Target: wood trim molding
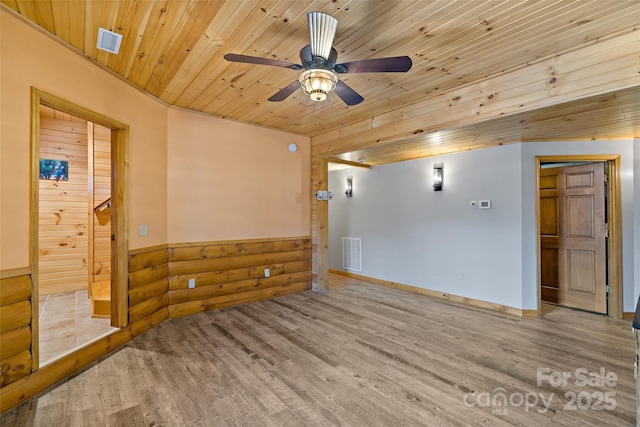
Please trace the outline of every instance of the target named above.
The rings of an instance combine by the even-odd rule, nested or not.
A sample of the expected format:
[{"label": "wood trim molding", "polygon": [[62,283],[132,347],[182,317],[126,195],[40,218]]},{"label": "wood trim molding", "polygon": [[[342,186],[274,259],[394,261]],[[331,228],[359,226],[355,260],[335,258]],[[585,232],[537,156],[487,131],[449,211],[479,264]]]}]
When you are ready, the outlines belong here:
[{"label": "wood trim molding", "polygon": [[94,156],[94,122],[87,121],[88,164],[88,171],[87,175],[88,181],[87,195],[88,199],[87,210],[88,208],[88,228],[87,232],[89,249],[88,254],[87,270],[88,276],[88,287],[87,289],[89,298],[92,298],[92,291],[93,287],[91,285],[94,281],[94,270],[95,272],[94,259],[95,246],[94,237],[95,216],[94,207],[94,177],[95,173]]},{"label": "wood trim molding", "polygon": [[446,300],[451,302],[495,311],[521,317],[538,317],[538,310],[525,310],[485,301],[427,289],[365,276],[343,271],[330,269],[329,272],[331,273],[362,280],[366,282],[384,286],[437,299]]},{"label": "wood trim molding", "polygon": [[32,270],[31,267],[21,267],[23,268],[8,269],[4,270],[0,270],[0,280],[2,279],[6,279],[20,276],[25,275],[31,275]]},{"label": "wood trim molding", "polygon": [[[316,213],[316,228],[317,232],[316,236],[315,255],[312,269],[316,274],[316,281],[313,285],[313,290],[320,292],[328,291],[329,251],[328,247],[329,243],[328,201],[322,201],[314,200]],[[317,181],[317,190],[321,190],[328,189],[328,160],[322,157],[318,162],[317,173],[316,177]]]},{"label": "wood trim molding", "polygon": [[608,220],[610,225],[608,242],[607,242],[609,254],[608,275],[609,273],[608,281],[610,285],[609,308],[609,316],[616,318],[623,318],[623,265],[622,260],[623,256],[622,245],[622,217],[621,184],[620,174],[621,168],[621,159],[619,155],[612,159],[608,159],[607,163],[608,183],[609,191],[607,200],[609,216]]},{"label": "wood trim molding", "polygon": [[42,100],[42,93],[32,87],[31,96],[31,110],[30,151],[31,160],[30,189],[30,260],[32,287],[32,308],[31,319],[32,341],[31,349],[32,357],[32,372],[38,371],[39,363],[39,309],[38,305],[39,297],[39,271],[38,267],[39,259],[39,161],[40,107]]},{"label": "wood trim molding", "polygon": [[331,157],[328,157],[326,160],[330,163],[334,163],[343,164],[355,167],[370,169],[371,169],[372,166],[368,164],[350,161],[340,159]]},{"label": "wood trim molding", "polygon": [[522,317],[531,318],[540,317],[540,312],[537,310],[522,310]]},{"label": "wood trim molding", "polygon": [[541,158],[536,156],[535,160],[535,225],[536,229],[535,233],[536,239],[536,282],[537,304],[537,309],[538,313],[542,313],[542,289],[541,283],[542,279],[541,258],[540,229],[541,229],[540,218],[540,174]]},{"label": "wood trim molding", "polygon": [[635,313],[636,312],[623,312],[622,319],[624,320],[628,320],[632,321],[634,319]]},{"label": "wood trim molding", "polygon": [[166,249],[170,248],[168,244],[158,244],[160,245],[148,246],[150,247],[145,247],[129,250],[129,255],[137,255],[158,250]]},{"label": "wood trim molding", "polygon": [[[275,242],[299,239],[308,239],[311,237],[307,236],[292,236],[288,237],[266,238],[249,239],[227,240],[213,241],[193,242],[173,243],[169,243],[167,246],[170,248],[191,247],[195,246],[199,246],[220,245],[220,244],[229,245],[252,243],[256,243],[268,241],[271,242]],[[149,250],[146,247],[145,250]]]},{"label": "wood trim molding", "polygon": [[128,161],[129,127],[125,125],[118,126],[115,121],[109,126],[104,126],[111,129],[111,199],[112,203],[111,214],[112,234],[116,235],[111,246],[111,279],[112,283],[111,314],[111,325],[115,327],[125,327],[128,323],[128,271],[129,267],[128,240],[128,220],[129,216],[128,199]]}]

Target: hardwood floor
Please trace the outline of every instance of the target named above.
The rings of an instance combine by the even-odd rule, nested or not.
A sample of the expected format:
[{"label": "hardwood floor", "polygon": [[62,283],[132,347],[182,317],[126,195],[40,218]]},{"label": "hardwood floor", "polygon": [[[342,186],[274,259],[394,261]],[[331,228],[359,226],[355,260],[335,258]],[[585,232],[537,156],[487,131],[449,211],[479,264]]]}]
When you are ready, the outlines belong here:
[{"label": "hardwood floor", "polygon": [[91,317],[90,301],[86,290],[39,296],[39,334],[40,363],[44,365],[79,347],[115,330],[110,325],[110,319],[99,319]]},{"label": "hardwood floor", "polygon": [[[310,292],[168,320],[87,370],[2,415],[1,426],[51,425],[170,426],[349,426],[518,425],[615,426],[633,425],[635,421],[634,339],[629,322],[552,306],[542,318],[518,318],[369,284],[352,283],[320,295]],[[592,381],[583,385],[583,376]]]}]

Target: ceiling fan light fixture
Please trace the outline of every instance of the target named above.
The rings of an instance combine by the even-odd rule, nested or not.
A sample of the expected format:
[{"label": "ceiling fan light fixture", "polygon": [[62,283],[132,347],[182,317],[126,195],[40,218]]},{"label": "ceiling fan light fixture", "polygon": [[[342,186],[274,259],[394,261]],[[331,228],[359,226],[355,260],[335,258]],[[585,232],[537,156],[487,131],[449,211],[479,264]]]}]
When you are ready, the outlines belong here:
[{"label": "ceiling fan light fixture", "polygon": [[335,89],[338,79],[338,77],[336,73],[330,70],[316,69],[310,69],[312,70],[307,70],[300,74],[299,81],[305,94],[309,95],[313,101],[323,101],[327,99],[327,94]]},{"label": "ceiling fan light fixture", "polygon": [[225,54],[224,58],[228,61],[252,64],[266,65],[297,70],[305,70],[299,76],[297,81],[293,81],[267,99],[271,102],[279,102],[284,100],[296,91],[300,85],[305,93],[315,102],[326,101],[329,92],[334,91],[338,97],[348,106],[354,106],[364,101],[363,97],[354,90],[345,82],[338,79],[338,74],[353,73],[392,72],[408,72],[412,65],[412,59],[407,56],[368,59],[337,64],[338,52],[332,45],[336,32],[338,20],[327,14],[322,12],[308,12],[308,23],[310,34],[310,45],[304,46],[300,52],[301,65],[281,60],[229,53]]}]

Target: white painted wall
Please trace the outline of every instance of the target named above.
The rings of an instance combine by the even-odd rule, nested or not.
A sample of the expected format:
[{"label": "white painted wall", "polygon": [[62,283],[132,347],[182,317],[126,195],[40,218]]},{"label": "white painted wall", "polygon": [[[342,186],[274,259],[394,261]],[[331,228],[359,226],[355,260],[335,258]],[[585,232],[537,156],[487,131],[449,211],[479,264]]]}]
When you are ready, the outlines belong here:
[{"label": "white painted wall", "polygon": [[[331,172],[329,176],[329,188],[336,195],[329,203],[329,246],[330,268],[342,270],[341,237],[362,237],[362,275],[524,309],[537,309],[535,189],[535,157],[539,155],[584,154],[621,154],[623,237],[623,311],[633,311],[639,290],[634,288],[634,246],[640,249],[640,236],[634,236],[634,221],[640,224],[639,207],[634,220],[634,160],[640,172],[640,153],[634,155],[633,141],[621,141],[551,142],[515,144],[375,167],[370,170],[355,168]],[[444,162],[444,192],[434,192],[431,187],[432,164]],[[343,194],[347,175],[354,176],[354,196],[350,199]],[[470,207],[471,200],[491,199],[493,208],[486,210]]]},{"label": "white painted wall", "polygon": [[[522,299],[521,190],[520,145],[514,145],[467,152],[374,167],[370,170],[354,168],[329,173],[329,188],[336,196],[329,202],[330,268],[342,270],[341,253],[341,236],[362,238],[362,275],[520,308]],[[431,188],[433,163],[444,162],[444,191],[436,192]],[[346,175],[354,176],[354,196],[349,200],[344,194]],[[470,206],[471,200],[491,199],[493,208],[485,210]]]}]

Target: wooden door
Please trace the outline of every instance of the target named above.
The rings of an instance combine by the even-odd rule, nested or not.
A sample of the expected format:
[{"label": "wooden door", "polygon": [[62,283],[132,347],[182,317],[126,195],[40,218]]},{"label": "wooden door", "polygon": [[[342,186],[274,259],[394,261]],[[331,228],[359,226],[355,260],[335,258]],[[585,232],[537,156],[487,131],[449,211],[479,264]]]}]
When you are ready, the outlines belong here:
[{"label": "wooden door", "polygon": [[605,194],[605,164],[600,162],[581,165],[540,169],[540,191],[541,287],[542,301],[555,303],[565,306],[601,313],[607,313]]}]

